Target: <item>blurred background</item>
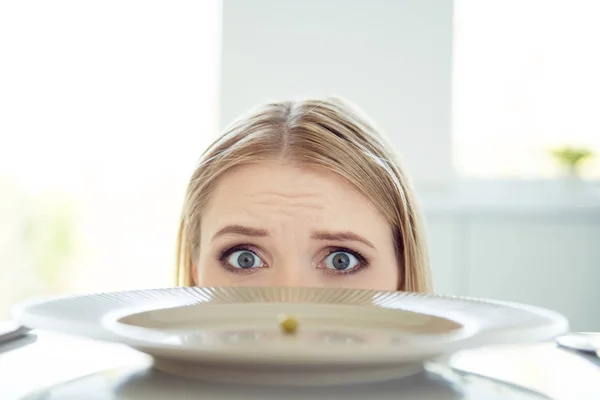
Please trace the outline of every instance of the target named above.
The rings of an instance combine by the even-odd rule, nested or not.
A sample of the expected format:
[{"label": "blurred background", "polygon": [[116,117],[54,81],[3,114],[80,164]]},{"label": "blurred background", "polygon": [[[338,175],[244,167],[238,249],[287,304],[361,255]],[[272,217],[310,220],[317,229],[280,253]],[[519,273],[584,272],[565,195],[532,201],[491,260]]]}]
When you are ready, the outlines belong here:
[{"label": "blurred background", "polygon": [[258,102],[309,96],[340,95],[358,104],[392,137],[418,190],[426,217],[436,292],[513,300],[554,308],[570,317],[573,330],[600,330],[600,171],[600,2],[593,0],[214,0],[191,1],[107,0],[100,2],[65,0],[8,1],[0,2],[0,320],[9,317],[11,306],[23,299],[54,294],[170,286],[173,282],[175,235],[186,181],[203,149],[227,122]]}]

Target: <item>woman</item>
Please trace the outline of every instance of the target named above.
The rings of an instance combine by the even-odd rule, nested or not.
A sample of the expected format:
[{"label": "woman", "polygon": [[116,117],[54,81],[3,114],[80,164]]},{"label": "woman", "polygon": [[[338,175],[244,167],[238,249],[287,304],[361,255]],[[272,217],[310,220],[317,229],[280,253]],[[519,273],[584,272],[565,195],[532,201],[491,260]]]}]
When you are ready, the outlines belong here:
[{"label": "woman", "polygon": [[412,189],[391,147],[378,132],[347,103],[336,99],[267,103],[237,120],[205,152],[191,178],[185,199],[178,240],[177,283],[184,286],[292,286],[335,287],[426,292],[432,290],[424,234]]}]

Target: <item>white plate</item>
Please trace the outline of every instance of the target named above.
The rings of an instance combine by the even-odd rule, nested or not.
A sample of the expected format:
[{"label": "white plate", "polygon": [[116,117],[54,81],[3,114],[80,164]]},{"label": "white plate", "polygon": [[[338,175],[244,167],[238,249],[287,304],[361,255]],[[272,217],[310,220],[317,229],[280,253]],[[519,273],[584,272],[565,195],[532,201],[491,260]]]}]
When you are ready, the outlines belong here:
[{"label": "white plate", "polygon": [[[550,339],[567,331],[568,325],[564,317],[549,310],[512,303],[401,292],[384,292],[361,290],[302,288],[194,288],[159,289],[97,294],[53,299],[48,301],[25,304],[16,310],[15,317],[20,324],[32,328],[41,328],[98,339],[120,342],[153,356],[156,368],[176,374],[217,380],[252,383],[314,385],[385,380],[420,371],[424,362],[464,349],[493,345],[532,342]],[[278,321],[279,314],[293,315],[299,323],[297,332],[292,335],[283,334]]]}]

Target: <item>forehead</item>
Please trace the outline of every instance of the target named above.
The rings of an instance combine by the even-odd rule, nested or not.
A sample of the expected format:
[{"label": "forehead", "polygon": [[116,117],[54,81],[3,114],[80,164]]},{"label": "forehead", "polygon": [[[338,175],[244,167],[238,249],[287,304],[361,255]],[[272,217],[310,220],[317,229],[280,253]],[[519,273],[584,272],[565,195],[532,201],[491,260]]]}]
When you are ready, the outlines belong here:
[{"label": "forehead", "polygon": [[384,229],[389,225],[371,202],[350,184],[337,175],[320,169],[300,167],[294,165],[275,162],[264,163],[242,166],[226,173],[217,183],[202,216],[202,226],[208,225],[232,223],[236,224],[244,222],[258,224],[270,223],[287,220],[292,220],[300,226],[312,225],[313,229],[349,229],[373,231]]}]

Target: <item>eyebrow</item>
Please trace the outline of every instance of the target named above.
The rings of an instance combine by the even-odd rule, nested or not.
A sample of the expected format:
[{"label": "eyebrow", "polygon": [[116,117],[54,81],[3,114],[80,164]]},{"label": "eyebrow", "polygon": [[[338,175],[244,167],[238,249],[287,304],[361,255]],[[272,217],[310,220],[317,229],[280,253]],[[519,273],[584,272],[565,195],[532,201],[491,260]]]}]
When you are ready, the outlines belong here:
[{"label": "eyebrow", "polygon": [[211,241],[213,241],[217,238],[221,236],[230,235],[235,235],[257,237],[263,237],[270,236],[266,230],[249,227],[238,225],[230,225],[221,229],[212,237]]},{"label": "eyebrow", "polygon": [[352,232],[335,232],[317,231],[312,234],[312,239],[327,241],[350,241],[359,242],[364,244],[374,249],[376,248],[371,242],[364,238]]}]

